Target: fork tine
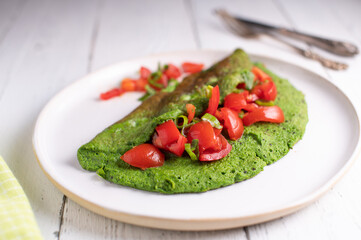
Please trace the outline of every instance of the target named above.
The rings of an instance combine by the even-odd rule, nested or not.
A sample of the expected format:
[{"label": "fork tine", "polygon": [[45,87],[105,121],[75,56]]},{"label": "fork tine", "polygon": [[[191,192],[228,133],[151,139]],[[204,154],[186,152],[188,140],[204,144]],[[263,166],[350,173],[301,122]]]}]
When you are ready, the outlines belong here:
[{"label": "fork tine", "polygon": [[215,10],[215,13],[220,16],[223,21],[225,22],[227,27],[234,33],[243,37],[253,37],[256,35],[254,31],[253,31],[244,24],[238,21],[233,17],[226,11],[222,9],[219,9]]}]

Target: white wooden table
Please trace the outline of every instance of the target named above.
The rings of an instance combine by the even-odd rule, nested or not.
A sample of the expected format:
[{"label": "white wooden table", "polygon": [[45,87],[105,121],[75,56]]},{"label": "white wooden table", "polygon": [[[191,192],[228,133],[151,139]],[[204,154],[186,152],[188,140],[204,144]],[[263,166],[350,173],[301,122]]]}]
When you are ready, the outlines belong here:
[{"label": "white wooden table", "polygon": [[[188,49],[223,49],[232,50],[239,46],[247,51],[287,56],[297,59],[297,63],[328,78],[337,85],[348,88],[356,94],[361,90],[361,55],[351,58],[342,58],[319,51],[324,55],[349,63],[350,67],[347,71],[337,72],[323,68],[318,63],[298,57],[290,48],[266,38],[255,40],[242,39],[229,33],[213,13],[214,9],[221,7],[239,15],[268,22],[327,37],[347,40],[361,46],[361,1],[313,0],[296,1],[278,0],[228,1],[190,0],[125,1],[109,0],[48,1],[44,0],[0,0],[0,153],[5,159],[27,194],[34,211],[44,239],[250,239],[361,239],[361,158],[357,161],[343,179],[323,197],[308,207],[298,212],[274,221],[238,229],[209,232],[187,232],[167,231],[145,228],[122,223],[94,214],[70,200],[51,184],[39,167],[33,153],[31,138],[37,115],[54,94],[78,78],[101,67],[121,60],[161,52]],[[361,108],[361,97],[357,98],[356,107]]]}]

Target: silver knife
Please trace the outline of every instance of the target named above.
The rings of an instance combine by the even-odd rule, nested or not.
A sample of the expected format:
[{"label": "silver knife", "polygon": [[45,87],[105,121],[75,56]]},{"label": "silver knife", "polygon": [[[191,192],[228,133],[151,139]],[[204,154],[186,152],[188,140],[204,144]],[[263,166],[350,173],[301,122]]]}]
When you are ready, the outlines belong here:
[{"label": "silver knife", "polygon": [[318,47],[335,54],[342,56],[353,56],[359,53],[358,47],[351,43],[347,42],[324,38],[320,37],[281,27],[271,25],[255,21],[238,16],[234,16],[235,19],[243,23],[260,29],[261,30],[273,31],[285,36],[298,40],[302,41],[311,45]]}]

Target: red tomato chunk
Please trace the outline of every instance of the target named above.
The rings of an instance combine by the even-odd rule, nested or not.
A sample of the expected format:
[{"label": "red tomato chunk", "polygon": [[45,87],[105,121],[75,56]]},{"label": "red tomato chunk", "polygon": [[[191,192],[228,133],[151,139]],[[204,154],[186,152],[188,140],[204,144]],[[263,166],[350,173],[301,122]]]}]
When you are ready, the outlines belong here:
[{"label": "red tomato chunk", "polygon": [[269,107],[260,107],[249,113],[245,114],[242,120],[243,120],[243,125],[248,126],[256,122],[260,122],[261,121],[265,122],[280,123],[284,122],[284,115],[282,109],[277,106],[273,106]]},{"label": "red tomato chunk", "polygon": [[135,147],[128,151],[124,154],[121,157],[121,159],[132,166],[143,169],[162,166],[164,163],[164,156],[162,152],[154,146],[151,144],[149,144],[145,143],[147,144],[142,144]]},{"label": "red tomato chunk", "polygon": [[172,120],[169,120],[164,123],[157,126],[156,128],[156,132],[153,136],[152,143],[157,147],[161,149],[163,149],[173,153],[178,156],[180,156],[183,154],[187,140],[183,135],[181,135],[175,124]]},{"label": "red tomato chunk", "polygon": [[201,71],[202,71],[204,64],[200,64],[188,62],[184,62],[182,65],[183,71],[186,73],[197,73]]},{"label": "red tomato chunk", "polygon": [[221,108],[221,113],[222,119],[224,123],[224,127],[227,131],[230,139],[232,140],[236,140],[240,138],[242,136],[244,129],[242,119],[239,117],[237,112],[236,112],[231,109],[224,107],[225,108]]}]

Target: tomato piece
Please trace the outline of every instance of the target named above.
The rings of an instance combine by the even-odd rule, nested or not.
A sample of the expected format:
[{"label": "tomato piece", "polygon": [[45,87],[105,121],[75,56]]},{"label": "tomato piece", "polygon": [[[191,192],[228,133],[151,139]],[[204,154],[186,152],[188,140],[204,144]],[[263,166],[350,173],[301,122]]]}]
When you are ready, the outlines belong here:
[{"label": "tomato piece", "polygon": [[276,86],[273,81],[268,81],[255,86],[252,90],[251,93],[257,95],[259,99],[262,99],[268,101],[274,101],[277,95],[277,90]]},{"label": "tomato piece", "polygon": [[169,120],[157,126],[156,129],[155,129],[160,139],[160,141],[163,147],[167,146],[167,145],[175,142],[178,140],[180,133],[174,122],[171,120]]},{"label": "tomato piece", "polygon": [[153,135],[152,140],[152,144],[158,148],[163,149],[165,146],[162,144],[158,134],[157,133],[156,131]]},{"label": "tomato piece", "polygon": [[188,115],[188,123],[190,123],[193,119],[195,115],[195,109],[196,109],[194,105],[192,104],[186,104],[186,108]]},{"label": "tomato piece", "polygon": [[147,168],[154,167],[158,167],[163,165],[164,163],[164,156],[162,152],[157,148],[151,144],[142,144],[135,147],[131,149],[125,153],[120,157],[123,161],[131,165],[132,166],[143,169],[143,170]]},{"label": "tomato piece", "polygon": [[106,92],[100,94],[100,99],[103,100],[108,100],[112,98],[117,97],[123,94],[124,92],[123,90],[118,88],[113,88],[115,89],[112,89]]},{"label": "tomato piece", "polygon": [[137,80],[136,81],[136,91],[146,91],[145,87],[148,83],[148,79],[145,79],[141,78]]},{"label": "tomato piece", "polygon": [[219,104],[220,98],[219,86],[217,84],[212,90],[212,95],[210,99],[209,98],[209,102],[207,110],[206,109],[205,113],[209,113],[209,114],[213,115],[215,114]]},{"label": "tomato piece", "polygon": [[130,91],[135,91],[136,89],[136,80],[130,79],[131,78],[126,78],[122,80],[121,85],[121,89],[122,89],[127,92]]},{"label": "tomato piece", "polygon": [[220,129],[214,128],[213,129],[216,136],[219,136],[222,131],[223,128]]},{"label": "tomato piece", "polygon": [[191,143],[193,139],[198,139],[199,143],[199,148],[200,152],[202,152],[207,149],[218,149],[219,147],[218,141],[213,128],[211,124],[207,121],[201,121],[197,123],[193,125],[192,125],[188,131],[187,138],[188,142]]},{"label": "tomato piece", "polygon": [[254,93],[250,93],[246,98],[247,103],[254,103],[255,101],[259,99],[259,97],[255,94]]},{"label": "tomato piece", "polygon": [[160,78],[159,78],[157,82],[161,84],[165,87],[167,87],[168,83],[168,77],[164,74],[162,74]]},{"label": "tomato piece", "polygon": [[242,136],[244,128],[243,125],[241,118],[238,115],[238,113],[229,108],[225,107],[223,108],[221,108],[221,112],[223,121],[224,123],[224,127],[227,131],[230,139],[232,140],[236,140],[238,139]]},{"label": "tomato piece", "polygon": [[241,93],[234,93],[228,94],[225,98],[224,103],[224,107],[232,109],[236,111],[240,111],[241,110],[247,105],[247,101],[246,98],[248,95],[248,91],[245,91]]},{"label": "tomato piece", "polygon": [[178,156],[182,156],[183,153],[185,149],[185,145],[187,142],[187,137],[186,139],[183,135],[179,134],[179,136],[178,140],[174,143],[170,144],[171,145],[166,146],[165,150],[167,150],[173,153]]},{"label": "tomato piece", "polygon": [[242,109],[249,112],[253,111],[258,108],[260,108],[258,107],[260,106],[255,103],[250,103],[248,104]]},{"label": "tomato piece", "polygon": [[139,71],[140,75],[140,78],[143,79],[148,79],[151,74],[151,71],[147,68],[142,66]]},{"label": "tomato piece", "polygon": [[264,86],[263,99],[267,101],[274,101],[276,99],[277,93],[277,89],[275,83],[273,81],[269,81],[269,82],[263,84]]},{"label": "tomato piece", "polygon": [[221,143],[221,149],[217,151],[211,150],[205,150],[204,152],[200,153],[199,160],[202,161],[212,161],[221,159],[228,155],[232,149],[232,147],[224,137],[224,136],[220,134],[217,138],[218,138]]},{"label": "tomato piece", "polygon": [[222,121],[222,117],[221,113],[219,109],[217,109],[214,115],[220,122]]},{"label": "tomato piece", "polygon": [[267,80],[271,80],[270,81],[272,80],[271,77],[264,72],[259,68],[255,66],[253,66],[251,72],[252,70],[252,72],[255,76],[255,80],[261,80],[259,81],[263,82]]},{"label": "tomato piece", "polygon": [[183,64],[182,62],[182,68],[185,73],[197,73],[201,71],[202,71],[202,70],[204,66],[204,64],[200,64],[188,62],[184,62]]},{"label": "tomato piece", "polygon": [[[169,121],[173,122],[173,123],[175,127],[174,121],[170,120],[158,126],[154,135],[153,136],[152,141],[153,145],[161,149],[163,149],[173,153],[178,156],[180,156],[183,154],[187,140],[183,135],[182,136],[178,130],[179,129],[173,129],[173,126],[170,126]],[[173,138],[176,137],[174,142],[169,137]]]},{"label": "tomato piece", "polygon": [[256,109],[252,111],[245,114],[242,120],[244,125],[248,126],[256,122],[261,122],[259,121],[265,122],[280,123],[284,122],[284,115],[282,109],[277,106],[271,106],[269,107],[259,107]]},{"label": "tomato piece", "polygon": [[181,76],[181,72],[179,68],[172,64],[168,64],[168,65],[167,69],[163,72],[168,78],[169,79],[173,78],[176,79]]}]

